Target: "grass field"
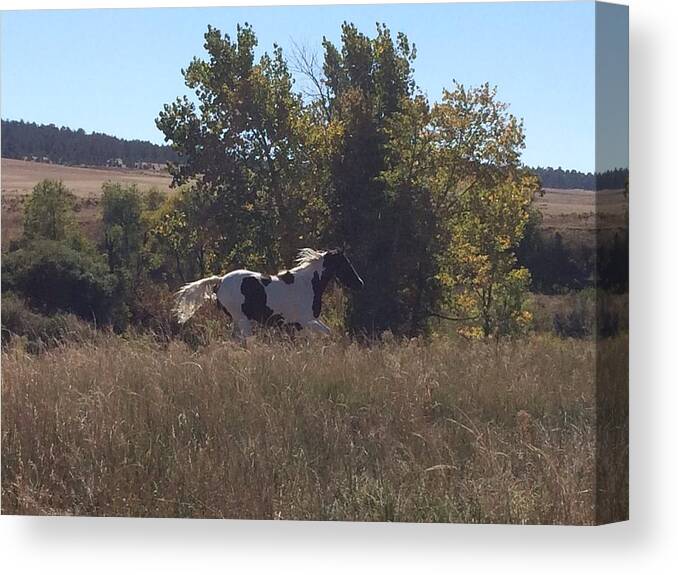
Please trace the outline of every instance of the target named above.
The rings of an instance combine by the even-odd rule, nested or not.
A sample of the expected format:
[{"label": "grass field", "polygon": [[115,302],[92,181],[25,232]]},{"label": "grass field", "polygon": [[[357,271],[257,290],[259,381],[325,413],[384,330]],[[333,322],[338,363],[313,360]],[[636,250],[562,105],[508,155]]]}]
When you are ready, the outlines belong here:
[{"label": "grass field", "polygon": [[[176,341],[164,347],[146,340],[103,335],[90,344],[69,343],[33,357],[19,346],[6,348],[2,357],[2,512],[9,514],[55,514],[127,516],[588,524],[596,523],[595,476],[596,415],[593,378],[596,354],[592,340],[565,340],[544,336],[494,344],[443,337],[431,340],[361,346],[340,339],[288,342],[256,340],[246,350],[229,343],[214,343],[195,351]],[[612,355],[625,355],[626,335],[604,342]],[[611,362],[612,376],[623,379],[624,362]],[[608,474],[622,480],[624,470],[612,468]]]},{"label": "grass field", "polygon": [[44,179],[61,180],[76,196],[77,220],[89,237],[96,238],[99,230],[98,221],[102,218],[99,203],[102,184],[110,181],[125,184],[135,184],[143,191],[154,187],[162,191],[168,191],[171,179],[167,173],[117,168],[93,168],[62,166],[53,164],[7,159],[2,158],[1,164],[2,210],[2,246],[6,248],[7,242],[21,236],[24,201],[35,185]]}]

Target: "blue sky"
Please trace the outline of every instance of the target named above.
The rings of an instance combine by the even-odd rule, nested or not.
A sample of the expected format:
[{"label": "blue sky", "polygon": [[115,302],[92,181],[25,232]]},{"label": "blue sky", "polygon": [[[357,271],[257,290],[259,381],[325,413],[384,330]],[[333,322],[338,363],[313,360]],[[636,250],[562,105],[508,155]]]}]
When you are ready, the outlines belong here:
[{"label": "blue sky", "polygon": [[439,99],[443,88],[451,86],[454,79],[470,86],[488,81],[498,87],[500,99],[509,103],[514,114],[524,119],[527,138],[523,161],[529,165],[548,165],[590,171],[594,169],[595,98],[595,23],[593,2],[537,3],[253,7],[2,12],[1,64],[2,68],[1,113],[3,118],[49,123],[161,143],[164,139],[153,123],[162,105],[187,92],[179,72],[196,55],[203,55],[203,35],[209,23],[234,36],[237,22],[250,22],[258,36],[260,53],[278,42],[288,54],[292,41],[319,52],[323,35],[338,43],[341,22],[353,21],[362,31],[373,35],[376,21],[385,22],[393,32],[404,31],[416,45],[415,80],[432,101]]}]

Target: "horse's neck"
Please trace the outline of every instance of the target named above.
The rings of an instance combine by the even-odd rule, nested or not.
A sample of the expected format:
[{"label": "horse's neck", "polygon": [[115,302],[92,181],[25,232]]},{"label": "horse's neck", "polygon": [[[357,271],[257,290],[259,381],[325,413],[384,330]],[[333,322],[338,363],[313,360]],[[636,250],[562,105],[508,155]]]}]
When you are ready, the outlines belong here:
[{"label": "horse's neck", "polygon": [[323,271],[323,260],[318,260],[310,263],[302,267],[292,270],[299,277],[311,281],[317,272],[319,279],[322,275]]},{"label": "horse's neck", "polygon": [[313,286],[315,297],[321,298],[328,284],[333,277],[324,269],[322,259],[311,263],[303,268],[298,272],[299,276],[311,282]]}]

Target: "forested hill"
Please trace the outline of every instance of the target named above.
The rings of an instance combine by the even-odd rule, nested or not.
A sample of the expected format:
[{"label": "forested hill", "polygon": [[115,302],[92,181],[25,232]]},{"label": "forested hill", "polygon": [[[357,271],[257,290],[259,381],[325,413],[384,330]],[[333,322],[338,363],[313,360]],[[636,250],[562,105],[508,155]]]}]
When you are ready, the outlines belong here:
[{"label": "forested hill", "polygon": [[176,153],[168,146],[161,146],[146,141],[134,140],[127,140],[100,133],[87,133],[81,129],[75,130],[65,127],[58,127],[54,125],[40,125],[29,122],[9,120],[1,120],[2,138],[1,154],[3,158],[22,159],[33,159],[60,164],[98,166],[113,165],[133,167],[142,163],[155,164],[163,164],[177,159]]},{"label": "forested hill", "polygon": [[[147,163],[160,164],[176,160],[178,155],[168,146],[161,146],[146,141],[134,140],[127,140],[100,133],[87,133],[81,129],[76,130],[52,125],[40,125],[24,121],[2,120],[2,157],[16,159],[35,159],[59,164],[100,166],[113,165],[132,167]],[[620,189],[624,187],[628,174],[628,169],[619,169],[599,174],[586,173],[558,168],[544,168],[539,167],[533,169],[540,178],[543,187],[550,188],[608,189]]]},{"label": "forested hill", "polygon": [[595,174],[579,172],[574,170],[564,170],[561,168],[544,168],[538,167],[533,169],[539,178],[544,188],[577,189],[595,190],[596,189],[620,189],[624,188],[628,177],[628,169],[617,169]]}]

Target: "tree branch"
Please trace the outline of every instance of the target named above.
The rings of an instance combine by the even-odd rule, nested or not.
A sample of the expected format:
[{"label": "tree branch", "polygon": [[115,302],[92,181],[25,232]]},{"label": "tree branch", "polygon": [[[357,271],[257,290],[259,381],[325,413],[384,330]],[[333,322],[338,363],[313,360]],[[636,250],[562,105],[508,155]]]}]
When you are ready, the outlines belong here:
[{"label": "tree branch", "polygon": [[468,321],[478,319],[480,315],[465,317],[453,317],[449,316],[430,310],[426,310],[427,317],[435,317],[446,320],[451,321]]}]

